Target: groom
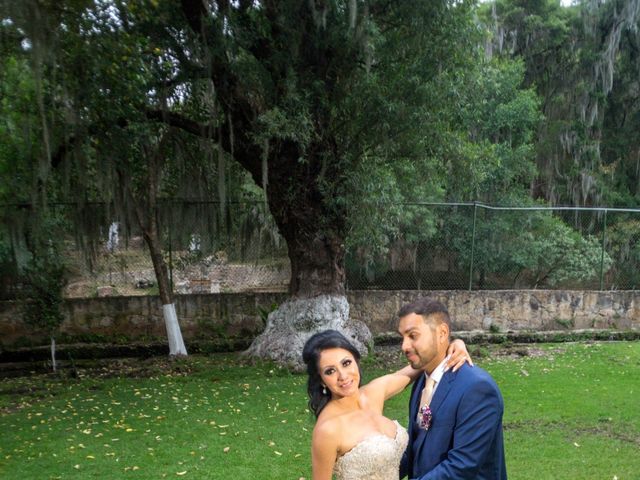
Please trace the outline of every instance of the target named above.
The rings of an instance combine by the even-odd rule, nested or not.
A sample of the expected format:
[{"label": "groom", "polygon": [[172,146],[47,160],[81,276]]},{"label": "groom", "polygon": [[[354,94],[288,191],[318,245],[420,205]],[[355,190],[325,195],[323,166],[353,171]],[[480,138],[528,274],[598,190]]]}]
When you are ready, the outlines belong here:
[{"label": "groom", "polygon": [[400,479],[407,475],[411,479],[427,480],[444,479],[480,479],[503,480],[507,478],[504,454],[502,427],[503,401],[497,385],[488,373],[478,367],[472,367],[466,364],[456,372],[445,371],[445,360],[450,331],[448,311],[442,303],[429,298],[422,298],[404,306],[399,311],[399,331],[403,338],[402,349],[413,368],[426,372],[413,384],[409,412],[409,442],[400,467]]}]

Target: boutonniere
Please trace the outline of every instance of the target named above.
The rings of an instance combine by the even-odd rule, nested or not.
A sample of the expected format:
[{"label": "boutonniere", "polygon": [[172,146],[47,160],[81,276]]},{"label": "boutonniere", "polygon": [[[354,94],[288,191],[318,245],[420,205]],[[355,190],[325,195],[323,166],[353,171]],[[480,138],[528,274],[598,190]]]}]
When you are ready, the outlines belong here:
[{"label": "boutonniere", "polygon": [[429,429],[432,423],[432,418],[433,418],[431,409],[428,405],[424,405],[419,408],[418,414],[418,423],[419,427],[425,430],[425,431]]}]

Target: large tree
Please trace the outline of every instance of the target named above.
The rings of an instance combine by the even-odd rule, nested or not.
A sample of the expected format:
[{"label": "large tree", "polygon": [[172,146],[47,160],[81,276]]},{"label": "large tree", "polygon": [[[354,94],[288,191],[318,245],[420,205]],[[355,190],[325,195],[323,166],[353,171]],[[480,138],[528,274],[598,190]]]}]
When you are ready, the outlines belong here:
[{"label": "large tree", "polygon": [[464,64],[474,30],[469,13],[473,2],[446,0],[424,2],[377,0],[327,1],[323,0],[239,1],[87,1],[50,3],[31,2],[48,20],[40,25],[48,27],[53,39],[47,47],[55,51],[46,74],[60,81],[59,105],[68,107],[73,124],[52,147],[51,163],[69,161],[69,153],[115,128],[130,128],[132,124],[156,122],[215,143],[222,157],[240,163],[262,188],[272,216],[286,242],[291,265],[290,300],[271,316],[266,332],[253,344],[252,353],[298,364],[301,345],[311,331],[331,326],[346,331],[363,351],[370,337],[367,327],[349,322],[345,290],[345,245],[348,232],[348,200],[359,190],[352,173],[367,171],[366,163],[373,158],[378,166],[397,160],[419,162],[436,157],[439,142],[425,137],[426,126],[437,121],[429,116],[438,79],[446,78]]},{"label": "large tree", "polygon": [[[347,200],[350,174],[371,154],[393,161],[393,156],[402,154],[399,145],[419,156],[428,157],[428,151],[417,152],[406,144],[424,145],[418,131],[426,119],[428,93],[424,91],[430,80],[459,63],[458,50],[469,26],[467,5],[459,2],[318,1],[214,2],[208,6],[198,0],[181,1],[186,27],[179,33],[189,39],[178,48],[172,47],[180,71],[198,71],[214,86],[218,116],[216,141],[262,185],[272,214],[287,244],[292,271],[289,291],[293,299],[272,315],[266,332],[254,342],[251,352],[298,364],[301,344],[312,330],[333,326],[347,331],[361,349],[369,339],[366,327],[349,324],[345,292],[345,244],[347,233]],[[189,120],[173,111],[149,111],[166,122],[189,129]],[[202,134],[204,130],[200,124],[190,131]]]}]

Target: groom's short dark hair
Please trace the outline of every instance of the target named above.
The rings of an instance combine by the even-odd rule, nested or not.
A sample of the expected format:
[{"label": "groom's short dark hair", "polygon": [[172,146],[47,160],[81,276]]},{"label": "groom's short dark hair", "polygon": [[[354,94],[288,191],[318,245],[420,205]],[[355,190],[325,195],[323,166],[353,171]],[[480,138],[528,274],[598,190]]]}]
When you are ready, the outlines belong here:
[{"label": "groom's short dark hair", "polygon": [[436,300],[429,297],[420,297],[414,301],[403,306],[398,313],[398,317],[400,318],[413,313],[422,316],[428,324],[428,319],[434,318],[450,326],[450,319],[448,311],[444,304]]}]

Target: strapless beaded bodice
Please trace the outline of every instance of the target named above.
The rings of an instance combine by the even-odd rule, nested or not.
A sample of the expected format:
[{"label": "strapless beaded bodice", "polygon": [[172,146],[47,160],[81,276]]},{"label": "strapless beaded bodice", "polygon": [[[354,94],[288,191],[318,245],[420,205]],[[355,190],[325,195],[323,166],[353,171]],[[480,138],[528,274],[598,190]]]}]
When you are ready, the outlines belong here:
[{"label": "strapless beaded bodice", "polygon": [[375,434],[364,439],[348,452],[338,458],[334,467],[334,472],[337,480],[394,480],[398,478],[400,461],[408,443],[408,435],[406,430],[395,420],[396,432],[395,438],[391,438],[383,434]]}]

